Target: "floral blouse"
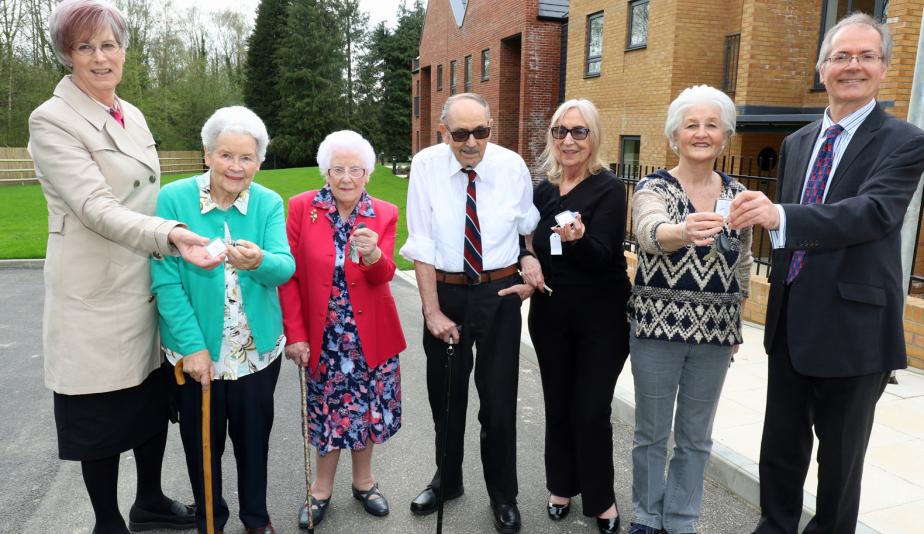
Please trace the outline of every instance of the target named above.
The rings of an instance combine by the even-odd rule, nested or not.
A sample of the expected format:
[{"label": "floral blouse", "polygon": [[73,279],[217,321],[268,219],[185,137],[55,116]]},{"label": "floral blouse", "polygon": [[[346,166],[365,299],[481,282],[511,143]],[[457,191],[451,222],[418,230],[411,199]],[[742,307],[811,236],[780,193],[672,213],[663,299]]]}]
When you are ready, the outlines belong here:
[{"label": "floral blouse", "polygon": [[[285,345],[285,336],[281,334],[274,348],[261,354],[257,352],[244,307],[240,283],[236,269],[227,260],[224,264],[225,278],[225,293],[224,322],[222,342],[218,361],[213,361],[216,379],[227,380],[235,380],[261,370],[277,359],[283,352]],[[203,215],[214,209],[222,209],[215,203],[210,194],[209,173],[205,174],[197,179],[200,193],[200,210]],[[250,191],[249,188],[241,192],[229,209],[234,208],[246,216]],[[164,347],[164,351],[169,361],[174,365],[184,356]],[[227,224],[225,227],[225,243],[230,244],[232,240]]]}]

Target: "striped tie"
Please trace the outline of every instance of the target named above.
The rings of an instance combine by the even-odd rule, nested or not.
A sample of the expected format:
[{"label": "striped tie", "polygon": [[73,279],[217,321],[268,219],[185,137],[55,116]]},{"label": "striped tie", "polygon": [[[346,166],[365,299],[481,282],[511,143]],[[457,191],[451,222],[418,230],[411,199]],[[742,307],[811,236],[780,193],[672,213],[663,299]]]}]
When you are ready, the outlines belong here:
[{"label": "striped tie", "polygon": [[121,112],[114,108],[109,108],[108,111],[111,116],[124,128],[125,126],[123,115],[122,116]]},{"label": "striped tie", "polygon": [[[833,164],[834,154],[833,148],[835,140],[845,128],[835,123],[825,131],[825,138],[816,157],[812,170],[806,185],[801,204],[805,205],[822,203],[826,184]],[[797,250],[793,252],[785,281],[787,285],[792,283],[803,267],[805,259],[805,250]]]},{"label": "striped tie", "polygon": [[466,207],[465,236],[464,259],[464,269],[465,273],[473,283],[477,283],[483,270],[481,234],[476,204],[476,188],[475,184],[476,172],[472,169],[462,169],[468,176]]}]

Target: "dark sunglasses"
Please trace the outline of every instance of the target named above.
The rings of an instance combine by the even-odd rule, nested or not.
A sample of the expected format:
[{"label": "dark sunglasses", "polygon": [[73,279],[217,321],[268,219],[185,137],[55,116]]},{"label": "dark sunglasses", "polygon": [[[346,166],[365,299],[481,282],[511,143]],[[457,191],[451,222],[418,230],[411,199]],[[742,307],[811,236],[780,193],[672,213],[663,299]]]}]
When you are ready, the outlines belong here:
[{"label": "dark sunglasses", "polygon": [[462,129],[450,131],[450,135],[455,142],[466,142],[471,134],[473,136],[478,140],[482,140],[488,138],[491,132],[491,127],[478,127],[472,130],[468,130]]},{"label": "dark sunglasses", "polygon": [[586,139],[590,131],[588,128],[579,126],[571,128],[567,128],[560,126],[555,126],[550,129],[552,137],[560,140],[565,138],[569,132],[574,140],[582,140]]}]

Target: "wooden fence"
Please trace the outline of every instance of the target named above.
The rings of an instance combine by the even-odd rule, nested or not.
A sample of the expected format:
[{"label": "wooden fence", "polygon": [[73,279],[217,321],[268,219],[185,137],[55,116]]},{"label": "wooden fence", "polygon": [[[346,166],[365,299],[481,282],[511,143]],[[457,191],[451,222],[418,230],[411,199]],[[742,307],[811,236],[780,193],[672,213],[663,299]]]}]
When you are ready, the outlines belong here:
[{"label": "wooden fence", "polygon": [[[26,148],[12,148],[0,147],[0,186],[38,183],[35,174],[33,163]],[[200,172],[204,170],[201,151],[158,151],[161,170],[163,174],[191,172]]]}]

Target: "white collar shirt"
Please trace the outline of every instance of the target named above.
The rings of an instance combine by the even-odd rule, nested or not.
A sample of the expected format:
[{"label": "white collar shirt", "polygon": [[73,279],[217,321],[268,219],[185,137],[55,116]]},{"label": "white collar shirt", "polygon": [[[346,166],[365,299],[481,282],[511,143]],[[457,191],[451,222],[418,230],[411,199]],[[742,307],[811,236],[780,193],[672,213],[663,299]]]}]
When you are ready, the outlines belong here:
[{"label": "white collar shirt", "polygon": [[[449,145],[440,143],[420,151],[412,160],[407,201],[408,238],[399,253],[407,259],[432,265],[438,270],[455,273],[463,271],[466,192],[468,177],[455,157]],[[539,214],[532,201],[533,186],[530,173],[522,158],[516,153],[493,143],[488,143],[482,161],[475,166],[476,205],[481,234],[483,266],[485,271],[506,267],[517,262],[519,251],[519,236],[532,233],[539,221]]]}]

